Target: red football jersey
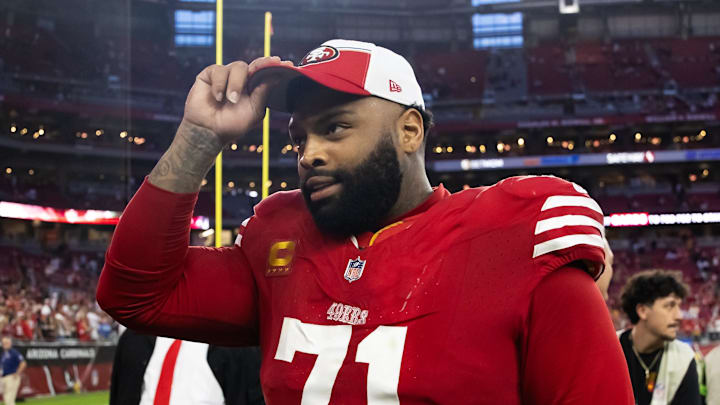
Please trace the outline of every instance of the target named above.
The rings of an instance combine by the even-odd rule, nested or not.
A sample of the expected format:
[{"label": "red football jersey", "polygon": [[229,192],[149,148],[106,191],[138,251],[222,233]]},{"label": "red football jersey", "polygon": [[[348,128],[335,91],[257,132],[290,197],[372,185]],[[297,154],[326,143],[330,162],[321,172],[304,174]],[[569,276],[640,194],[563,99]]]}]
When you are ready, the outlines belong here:
[{"label": "red football jersey", "polygon": [[[261,378],[267,404],[404,404],[439,403],[466,404],[632,404],[625,363],[606,310],[592,279],[578,267],[597,277],[603,268],[603,217],[599,206],[578,186],[554,177],[515,177],[486,188],[469,189],[452,195],[440,186],[424,204],[377,232],[340,241],[318,232],[299,191],[277,193],[256,206],[255,215],[244,223],[235,248],[222,250],[191,248],[175,266],[169,248],[155,264],[128,263],[127,255],[140,243],[116,232],[98,290],[98,300],[116,317],[138,328],[180,337],[228,343],[249,343],[258,338],[263,354]],[[153,280],[145,269],[167,267],[163,276]],[[141,208],[127,209],[123,219],[137,224],[131,215]],[[157,297],[148,297],[151,288],[163,290]],[[131,285],[145,279],[144,291]],[[150,210],[151,202],[137,203]]]}]

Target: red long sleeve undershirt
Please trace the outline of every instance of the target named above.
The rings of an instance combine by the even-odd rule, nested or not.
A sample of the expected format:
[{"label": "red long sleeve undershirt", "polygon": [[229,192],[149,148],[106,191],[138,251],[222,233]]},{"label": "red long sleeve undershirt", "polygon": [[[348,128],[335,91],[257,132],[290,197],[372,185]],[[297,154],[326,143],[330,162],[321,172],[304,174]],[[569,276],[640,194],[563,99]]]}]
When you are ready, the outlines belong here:
[{"label": "red long sleeve undershirt", "polygon": [[[198,194],[176,194],[159,189],[146,181],[126,208],[114,234],[98,284],[97,299],[103,309],[127,326],[143,332],[226,345],[239,345],[257,343],[257,296],[255,284],[247,259],[240,247],[218,248],[188,247],[191,216]],[[527,332],[520,343],[522,356],[522,396],[526,404],[630,405],[634,402],[624,359],[607,310],[592,279],[580,269],[568,267],[556,271],[544,278],[534,291],[529,310]]]},{"label": "red long sleeve undershirt", "polygon": [[221,248],[189,247],[190,220],[198,194],[176,194],[161,189],[145,181],[126,208],[116,229],[106,256],[106,262],[100,277],[97,292],[97,299],[102,308],[123,324],[136,330],[154,334],[208,342],[221,345],[240,345],[256,343],[257,316],[256,289],[249,265],[242,251],[237,246]]}]

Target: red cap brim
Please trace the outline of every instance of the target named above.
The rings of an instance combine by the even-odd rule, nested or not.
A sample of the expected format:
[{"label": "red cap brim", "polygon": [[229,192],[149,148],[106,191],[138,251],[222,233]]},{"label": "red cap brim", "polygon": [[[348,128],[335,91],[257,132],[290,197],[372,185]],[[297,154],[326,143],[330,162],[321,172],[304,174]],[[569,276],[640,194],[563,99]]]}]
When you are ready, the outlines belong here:
[{"label": "red cap brim", "polygon": [[269,80],[280,80],[271,88],[268,100],[268,107],[273,110],[287,112],[291,112],[288,103],[288,94],[290,83],[295,79],[301,77],[307,78],[321,85],[340,92],[369,96],[369,92],[356,84],[339,77],[324,72],[320,72],[312,69],[312,65],[300,68],[278,63],[276,64],[269,64],[256,71],[250,76],[248,86],[249,92],[262,83]]}]

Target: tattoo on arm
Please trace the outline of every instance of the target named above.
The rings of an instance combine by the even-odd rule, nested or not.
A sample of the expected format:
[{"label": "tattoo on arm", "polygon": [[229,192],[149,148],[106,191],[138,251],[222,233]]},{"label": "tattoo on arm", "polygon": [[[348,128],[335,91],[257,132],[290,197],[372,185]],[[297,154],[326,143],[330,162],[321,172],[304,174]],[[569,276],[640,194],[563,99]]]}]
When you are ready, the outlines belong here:
[{"label": "tattoo on arm", "polygon": [[214,133],[209,130],[190,123],[182,122],[171,145],[155,166],[149,176],[149,182],[158,187],[172,192],[183,193],[191,193],[196,192],[200,189],[202,180],[212,166],[217,155],[221,152],[223,145]]}]

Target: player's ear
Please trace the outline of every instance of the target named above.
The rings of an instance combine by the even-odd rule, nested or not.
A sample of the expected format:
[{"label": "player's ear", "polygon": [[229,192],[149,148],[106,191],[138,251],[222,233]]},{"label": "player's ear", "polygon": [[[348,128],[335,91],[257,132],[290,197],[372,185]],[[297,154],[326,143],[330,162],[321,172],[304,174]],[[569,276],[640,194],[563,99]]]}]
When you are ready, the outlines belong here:
[{"label": "player's ear", "polygon": [[635,309],[639,319],[642,320],[647,320],[648,314],[649,309],[650,309],[648,305],[642,303],[638,303],[640,304],[637,304]]},{"label": "player's ear", "polygon": [[399,134],[398,145],[402,151],[409,154],[416,152],[422,147],[425,134],[424,133],[422,114],[414,108],[407,108],[397,120],[397,133]]}]

